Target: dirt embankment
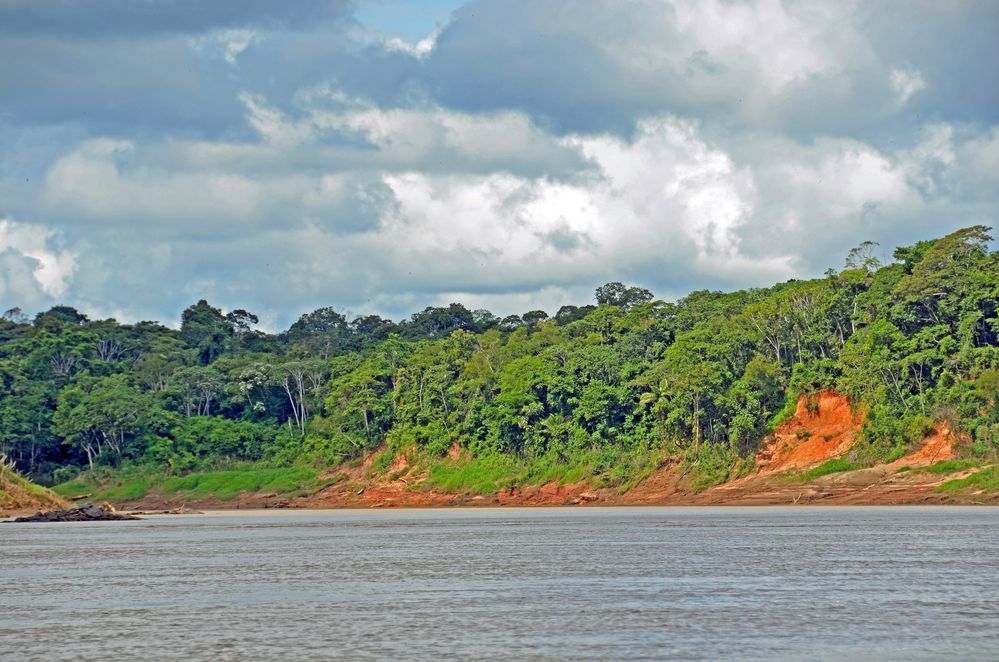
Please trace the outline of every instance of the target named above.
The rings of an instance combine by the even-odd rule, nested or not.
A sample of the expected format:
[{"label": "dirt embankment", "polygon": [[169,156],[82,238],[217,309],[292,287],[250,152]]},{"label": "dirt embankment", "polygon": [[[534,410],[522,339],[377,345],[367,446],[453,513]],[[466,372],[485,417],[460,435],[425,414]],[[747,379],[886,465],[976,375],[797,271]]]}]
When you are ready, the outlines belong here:
[{"label": "dirt embankment", "polygon": [[[828,390],[799,399],[794,415],[776,429],[756,456],[756,469],[752,474],[697,492],[691,491],[689,477],[678,458],[664,458],[660,469],[624,492],[619,488],[597,488],[585,482],[513,487],[494,494],[454,493],[424,486],[428,474],[421,467],[412,465],[404,454],[397,454],[389,467],[379,470],[373,466],[378,453],[369,454],[362,462],[330,471],[326,478],[335,482],[313,494],[292,498],[271,494],[250,494],[229,502],[207,501],[186,503],[192,506],[211,508],[258,508],[263,507],[324,508],[412,507],[493,505],[528,506],[579,504],[616,505],[715,505],[960,503],[964,497],[938,493],[934,489],[947,479],[968,476],[968,471],[944,475],[899,469],[914,469],[955,457],[956,435],[945,425],[939,424],[918,449],[893,463],[830,474],[803,481],[801,473],[832,459],[845,457],[858,440],[865,412],[852,408],[847,398]],[[179,503],[148,498],[130,506],[146,508],[172,507]],[[457,444],[448,451],[451,461],[460,462],[464,459]],[[999,497],[978,497],[974,501],[999,501]]]},{"label": "dirt embankment", "polygon": [[938,424],[917,449],[893,462],[853,470],[836,472],[806,480],[801,474],[832,459],[845,458],[859,438],[865,412],[852,409],[846,398],[831,391],[800,398],[794,416],[778,427],[766,441],[756,458],[757,470],[752,475],[715,486],[701,493],[676,495],[665,500],[695,504],[764,505],[781,504],[809,504],[874,505],[999,501],[999,496],[967,498],[960,495],[943,495],[935,489],[947,480],[966,477],[975,470],[956,471],[946,474],[911,471],[956,457],[955,446],[960,440],[945,423]]},{"label": "dirt embankment", "polygon": [[847,398],[831,391],[824,391],[812,396],[803,396],[799,399],[794,415],[775,429],[755,458],[760,475],[803,469],[846,454],[856,442],[864,417],[864,411],[854,411]]},{"label": "dirt embankment", "polygon": [[[824,503],[854,504],[959,503],[962,497],[944,496],[933,490],[944,481],[967,474],[938,475],[922,472],[899,472],[903,467],[918,468],[954,457],[955,434],[941,423],[916,451],[890,464],[831,474],[806,481],[799,479],[802,472],[835,458],[844,458],[858,441],[865,413],[852,407],[847,398],[829,390],[799,399],[794,415],[776,429],[755,458],[757,469],[752,474],[696,493],[689,488],[689,481],[677,458],[665,458],[661,469],[624,492],[617,488],[595,488],[585,482],[563,485],[553,484],[512,488],[493,495],[458,494],[417,487],[427,477],[415,470],[401,454],[386,472],[372,474],[372,456],[357,468],[349,469],[340,481],[313,495],[289,502],[292,507],[393,507],[471,505],[549,505],[582,504],[621,505],[639,504],[690,505],[736,504],[749,505]],[[458,460],[460,451],[455,446],[450,453],[452,460]]]},{"label": "dirt embankment", "polygon": [[[288,506],[313,508],[334,507],[418,507],[480,505],[561,505],[591,501],[597,498],[584,482],[560,485],[553,483],[535,486],[515,487],[488,495],[449,492],[437,489],[418,487],[427,477],[425,470],[411,465],[407,457],[400,453],[395,456],[390,467],[383,472],[373,471],[373,463],[378,454],[371,454],[359,465],[334,471],[332,477],[336,482],[314,494],[289,500]],[[456,444],[447,452],[451,461],[461,461],[461,450]]]},{"label": "dirt embankment", "polygon": [[6,516],[31,512],[52,510],[69,507],[69,503],[49,490],[32,483],[5,466],[0,466],[0,516]]}]

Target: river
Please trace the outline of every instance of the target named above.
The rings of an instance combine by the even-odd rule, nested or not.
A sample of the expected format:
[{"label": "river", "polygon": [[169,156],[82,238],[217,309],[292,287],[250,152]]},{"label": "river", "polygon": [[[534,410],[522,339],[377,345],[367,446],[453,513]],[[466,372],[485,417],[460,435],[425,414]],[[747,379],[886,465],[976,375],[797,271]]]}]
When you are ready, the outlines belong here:
[{"label": "river", "polygon": [[272,511],[160,517],[131,522],[0,525],[0,659],[497,659],[996,660],[999,653],[999,508],[985,507],[593,508]]}]

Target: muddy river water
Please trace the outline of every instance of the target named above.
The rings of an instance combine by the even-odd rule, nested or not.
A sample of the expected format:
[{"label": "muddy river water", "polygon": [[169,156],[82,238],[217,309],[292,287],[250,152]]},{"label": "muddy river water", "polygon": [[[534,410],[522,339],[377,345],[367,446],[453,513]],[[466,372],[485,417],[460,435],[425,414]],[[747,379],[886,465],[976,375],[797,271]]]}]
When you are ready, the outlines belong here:
[{"label": "muddy river water", "polygon": [[135,522],[0,525],[0,659],[524,659],[999,660],[999,509],[985,507],[717,508],[634,508],[285,511],[158,517]]}]

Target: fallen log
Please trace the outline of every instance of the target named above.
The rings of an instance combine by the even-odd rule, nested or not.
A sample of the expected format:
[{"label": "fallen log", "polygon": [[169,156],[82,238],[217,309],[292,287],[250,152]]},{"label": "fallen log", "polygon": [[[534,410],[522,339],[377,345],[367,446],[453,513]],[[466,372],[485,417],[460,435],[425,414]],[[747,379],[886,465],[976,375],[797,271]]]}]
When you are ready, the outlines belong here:
[{"label": "fallen log", "polygon": [[189,509],[185,506],[181,506],[173,509],[142,511],[129,511],[127,514],[134,516],[147,515],[173,515],[196,514],[205,514],[201,511]]},{"label": "fallen log", "polygon": [[43,523],[52,522],[101,521],[132,520],[138,520],[142,518],[127,514],[118,513],[111,509],[90,504],[84,504],[82,507],[44,512],[39,512],[34,515],[16,518],[11,522],[39,522]]}]

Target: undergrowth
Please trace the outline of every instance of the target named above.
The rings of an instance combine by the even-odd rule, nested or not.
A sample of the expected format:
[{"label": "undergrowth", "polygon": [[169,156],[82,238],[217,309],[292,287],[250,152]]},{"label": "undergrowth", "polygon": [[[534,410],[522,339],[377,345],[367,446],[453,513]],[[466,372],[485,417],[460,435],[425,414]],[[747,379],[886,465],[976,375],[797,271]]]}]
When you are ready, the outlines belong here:
[{"label": "undergrowth", "polygon": [[688,451],[683,463],[683,473],[687,480],[690,489],[696,493],[718,484],[739,478],[749,473],[754,467],[752,458],[743,458],[733,449],[720,445],[712,445],[704,444],[698,452]]}]

